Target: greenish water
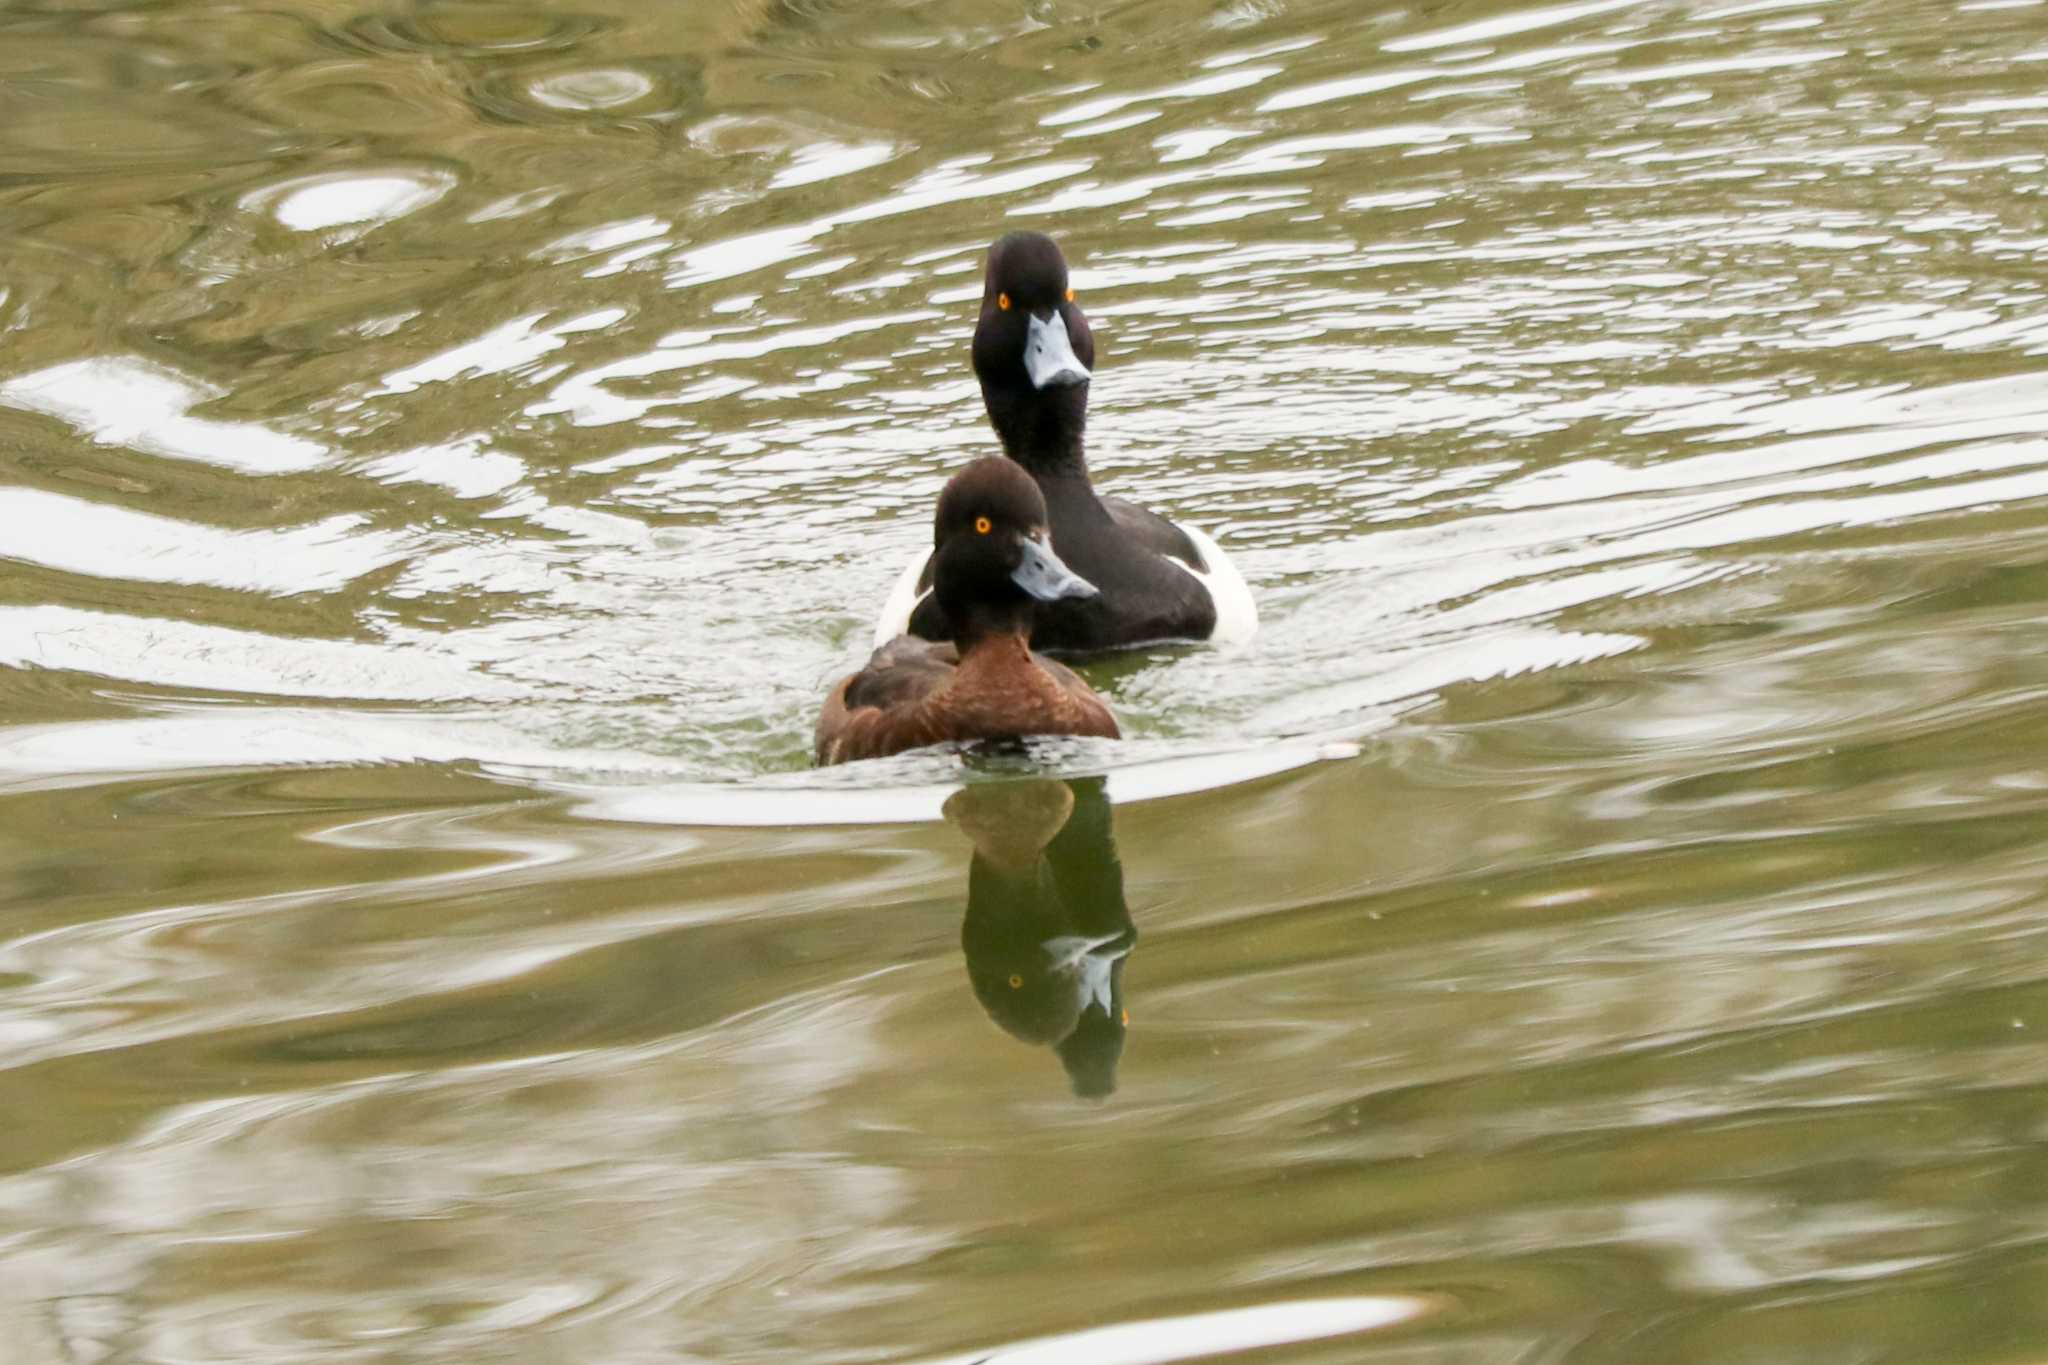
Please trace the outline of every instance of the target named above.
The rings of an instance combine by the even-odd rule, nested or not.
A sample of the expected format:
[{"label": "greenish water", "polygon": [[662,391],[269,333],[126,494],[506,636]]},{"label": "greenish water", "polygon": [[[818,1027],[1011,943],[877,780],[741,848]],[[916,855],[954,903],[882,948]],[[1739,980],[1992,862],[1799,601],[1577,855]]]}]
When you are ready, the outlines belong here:
[{"label": "greenish water", "polygon": [[[0,3],[0,1352],[12,1362],[1170,1361],[1263,1345],[1259,1361],[2039,1362],[2048,1352],[2048,202],[2048,5],[1897,0],[1435,3],[718,0],[696,5],[50,3]],[[851,667],[947,473],[991,445],[965,355],[982,249],[1024,224],[1061,237],[1099,344],[1090,452],[1098,484],[1211,529],[1253,581],[1265,628],[1244,650],[1162,650],[1090,665],[1130,738],[969,765],[947,754],[809,772],[808,726],[828,681]]]}]

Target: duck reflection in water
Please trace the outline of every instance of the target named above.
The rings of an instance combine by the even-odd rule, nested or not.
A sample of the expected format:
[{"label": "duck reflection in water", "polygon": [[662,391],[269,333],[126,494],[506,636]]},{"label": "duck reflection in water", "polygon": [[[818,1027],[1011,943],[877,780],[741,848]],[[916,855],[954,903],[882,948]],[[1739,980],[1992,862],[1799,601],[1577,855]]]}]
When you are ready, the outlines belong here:
[{"label": "duck reflection in water", "polygon": [[943,812],[974,844],[962,938],[970,980],[979,1002],[998,1025],[1020,1040],[1049,1046],[1058,1054],[1078,1097],[1101,1098],[1114,1091],[1127,1023],[1121,978],[1137,935],[1126,905],[1104,778],[1068,781],[1041,779],[974,784],[949,797]]}]

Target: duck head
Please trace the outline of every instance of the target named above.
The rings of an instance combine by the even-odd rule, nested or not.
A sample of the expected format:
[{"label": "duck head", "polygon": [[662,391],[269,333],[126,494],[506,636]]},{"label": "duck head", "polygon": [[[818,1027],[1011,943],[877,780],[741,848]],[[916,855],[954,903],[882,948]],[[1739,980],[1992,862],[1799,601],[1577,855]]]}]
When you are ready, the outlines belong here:
[{"label": "duck head", "polygon": [[934,525],[933,588],[963,652],[974,640],[991,633],[1028,634],[1035,603],[1098,596],[1097,588],[1068,569],[1051,548],[1044,498],[1033,478],[1010,459],[986,456],[954,475],[940,495]]},{"label": "duck head", "polygon": [[1015,232],[1000,238],[989,251],[982,304],[973,343],[973,364],[992,423],[1009,457],[1041,472],[1081,462],[1088,389],[1095,358],[1092,332],[1073,295],[1066,260],[1051,238],[1038,232]]}]

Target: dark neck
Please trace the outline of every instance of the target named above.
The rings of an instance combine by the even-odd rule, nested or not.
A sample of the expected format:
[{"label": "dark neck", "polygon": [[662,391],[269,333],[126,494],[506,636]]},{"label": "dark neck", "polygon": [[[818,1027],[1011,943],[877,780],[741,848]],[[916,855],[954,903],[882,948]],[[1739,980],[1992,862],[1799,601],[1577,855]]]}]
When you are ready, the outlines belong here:
[{"label": "dark neck", "polygon": [[1046,393],[1027,388],[994,387],[983,384],[985,406],[1007,456],[1036,474],[1072,473],[1087,477],[1084,438],[1087,409],[1087,385]]}]

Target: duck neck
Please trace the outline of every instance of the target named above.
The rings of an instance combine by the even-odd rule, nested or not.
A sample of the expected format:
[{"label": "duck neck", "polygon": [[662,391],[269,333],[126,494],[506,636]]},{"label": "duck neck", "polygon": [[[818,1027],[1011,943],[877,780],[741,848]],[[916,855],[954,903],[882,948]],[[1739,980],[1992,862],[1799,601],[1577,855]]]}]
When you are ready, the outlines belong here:
[{"label": "duck neck", "polygon": [[1087,384],[1050,392],[1031,389],[999,388],[984,384],[983,391],[986,409],[1007,456],[1033,473],[1041,481],[1050,476],[1071,476],[1087,481],[1084,439],[1087,410]]},{"label": "duck neck", "polygon": [[976,605],[956,613],[949,607],[948,616],[957,623],[953,636],[962,670],[995,667],[1011,667],[1030,664],[1029,633],[1032,617],[1029,605],[1020,608]]}]

